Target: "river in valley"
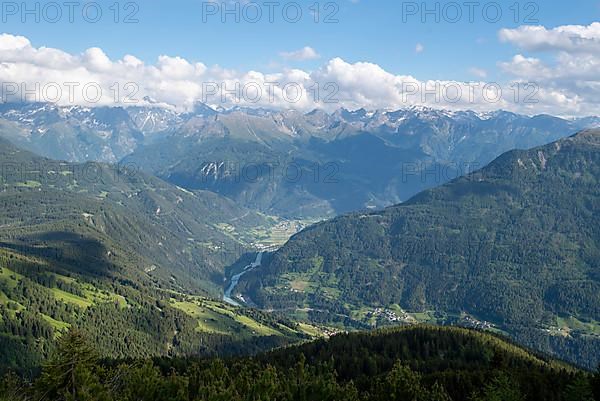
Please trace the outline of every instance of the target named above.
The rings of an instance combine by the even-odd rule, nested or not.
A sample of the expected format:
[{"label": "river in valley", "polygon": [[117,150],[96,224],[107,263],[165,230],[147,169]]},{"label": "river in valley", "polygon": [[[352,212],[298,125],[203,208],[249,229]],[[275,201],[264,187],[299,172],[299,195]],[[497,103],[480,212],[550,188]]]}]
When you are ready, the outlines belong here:
[{"label": "river in valley", "polygon": [[236,306],[240,306],[240,303],[232,298],[232,294],[235,288],[238,284],[242,276],[254,269],[260,267],[262,259],[263,252],[258,252],[256,258],[254,262],[244,267],[244,269],[239,273],[231,277],[230,283],[224,293],[223,301],[231,305]]}]

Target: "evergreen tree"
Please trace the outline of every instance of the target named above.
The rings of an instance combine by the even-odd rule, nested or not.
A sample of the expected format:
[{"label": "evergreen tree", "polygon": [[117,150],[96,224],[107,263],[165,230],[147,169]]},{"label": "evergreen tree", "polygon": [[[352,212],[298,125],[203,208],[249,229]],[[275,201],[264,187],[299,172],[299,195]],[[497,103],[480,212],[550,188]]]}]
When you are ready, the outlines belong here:
[{"label": "evergreen tree", "polygon": [[164,378],[158,368],[154,367],[152,363],[149,361],[138,367],[124,365],[120,367],[119,372],[117,376],[121,379],[115,390],[115,398],[121,401],[187,401],[187,379],[181,376],[171,375]]},{"label": "evergreen tree", "polygon": [[592,378],[591,381],[593,394],[596,401],[600,401],[600,365],[599,365],[596,372]]},{"label": "evergreen tree", "polygon": [[481,393],[473,398],[473,401],[524,401],[525,399],[521,393],[518,386],[505,374],[500,374],[490,383],[486,385]]},{"label": "evergreen tree", "polygon": [[420,375],[398,361],[386,378],[382,393],[380,394],[381,400],[398,401],[427,401],[425,397],[426,393],[421,384],[421,379]]},{"label": "evergreen tree", "polygon": [[101,368],[97,365],[98,358],[94,349],[89,346],[81,332],[72,327],[67,333],[63,334],[58,344],[55,354],[43,368],[42,375],[36,386],[36,399],[40,400],[81,401],[101,401],[110,400],[99,379],[102,374]]},{"label": "evergreen tree", "polygon": [[15,373],[9,372],[0,382],[0,401],[26,401],[25,394],[27,386]]},{"label": "evergreen tree", "polygon": [[564,397],[565,401],[594,401],[594,396],[590,382],[587,377],[582,375],[578,375],[573,382],[569,384],[566,388],[564,392]]}]

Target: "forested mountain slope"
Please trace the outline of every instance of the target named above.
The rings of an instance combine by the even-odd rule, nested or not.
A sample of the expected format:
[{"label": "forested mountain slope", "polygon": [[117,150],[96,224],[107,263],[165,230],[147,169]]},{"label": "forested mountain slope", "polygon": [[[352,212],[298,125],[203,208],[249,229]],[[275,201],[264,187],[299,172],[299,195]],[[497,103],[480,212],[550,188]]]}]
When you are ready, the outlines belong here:
[{"label": "forested mountain slope", "polygon": [[[104,250],[101,254],[87,253],[88,257],[96,256],[98,261],[85,268],[98,270],[105,269],[103,273],[112,274],[108,265],[118,265],[121,270],[138,273],[146,272],[177,287],[200,286],[216,294],[221,284],[224,266],[236,260],[250,239],[244,236],[244,232],[254,227],[270,224],[266,218],[236,205],[232,201],[209,192],[189,192],[147,175],[130,166],[93,163],[75,164],[46,159],[17,148],[5,141],[0,141],[0,158],[3,167],[0,176],[2,210],[0,214],[0,239],[17,248],[35,248],[39,253],[54,242],[75,244],[79,236],[83,246],[96,244],[96,250]],[[222,228],[227,225],[237,228],[233,233]]]},{"label": "forested mountain slope", "polygon": [[590,130],[545,146],[525,151],[517,150],[506,153],[478,172],[455,180],[448,184],[419,194],[407,202],[380,212],[351,214],[312,227],[295,236],[281,249],[269,258],[261,269],[244,276],[245,284],[253,301],[267,308],[291,310],[308,310],[312,320],[353,320],[367,309],[394,308],[417,313],[434,311],[442,321],[467,314],[471,319],[507,332],[524,343],[590,367],[598,364],[600,353],[600,266],[600,130]]},{"label": "forested mountain slope", "polygon": [[[236,260],[247,244],[243,231],[269,222],[264,218],[212,193],[186,191],[144,174],[121,167],[94,163],[74,164],[49,160],[19,149],[4,141],[0,140],[0,321],[0,371],[12,367],[22,369],[34,366],[53,349],[56,341],[68,327],[77,326],[88,332],[95,345],[105,357],[146,357],[162,355],[210,354],[217,352],[250,352],[305,337],[295,324],[254,311],[239,311],[208,298],[220,298],[225,266]],[[240,231],[222,229],[224,224]]]},{"label": "forested mountain slope", "polygon": [[[287,401],[324,400],[367,401],[592,401],[600,399],[600,374],[592,375],[557,361],[537,356],[522,348],[511,344],[502,338],[470,330],[421,326],[367,333],[341,334],[329,339],[281,349],[252,358],[216,359],[160,359],[152,361],[99,361],[93,349],[86,344],[85,337],[76,331],[71,331],[61,340],[58,350],[45,365],[42,375],[31,384],[9,376],[0,385],[0,400],[20,401],[37,400],[41,396],[50,401],[62,400],[74,394],[81,400],[126,401],[274,400]],[[59,369],[66,364],[69,370]]]}]

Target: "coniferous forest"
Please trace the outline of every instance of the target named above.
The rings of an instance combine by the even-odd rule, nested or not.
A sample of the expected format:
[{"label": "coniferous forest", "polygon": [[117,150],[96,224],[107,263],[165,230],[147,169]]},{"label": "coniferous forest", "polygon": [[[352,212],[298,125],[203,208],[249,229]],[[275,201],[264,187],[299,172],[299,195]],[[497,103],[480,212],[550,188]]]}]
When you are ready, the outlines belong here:
[{"label": "coniferous forest", "polygon": [[535,355],[494,335],[465,329],[418,326],[413,328],[393,329],[369,333],[339,334],[333,338],[277,350],[251,357],[222,359],[172,358],[113,360],[102,359],[83,333],[73,328],[62,337],[52,355],[42,366],[41,373],[30,381],[9,373],[4,377],[0,386],[0,401],[48,400],[111,401],[297,400],[449,401],[453,400],[488,401],[553,400],[592,401],[600,399],[600,372],[592,373],[579,370],[562,362]]}]

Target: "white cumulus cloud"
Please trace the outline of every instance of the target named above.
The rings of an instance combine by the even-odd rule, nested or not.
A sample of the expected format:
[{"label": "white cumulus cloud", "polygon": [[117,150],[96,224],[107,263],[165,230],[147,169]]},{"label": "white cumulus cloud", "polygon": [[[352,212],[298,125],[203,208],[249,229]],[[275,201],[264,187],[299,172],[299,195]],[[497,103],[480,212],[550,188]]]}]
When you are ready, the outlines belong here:
[{"label": "white cumulus cloud", "polygon": [[515,29],[503,29],[499,31],[499,37],[501,41],[514,44],[523,49],[529,51],[565,51],[571,53],[596,53],[600,52],[600,22],[595,22],[587,26],[577,25],[570,25],[560,26],[550,29],[543,26],[521,26]]},{"label": "white cumulus cloud", "polygon": [[[349,62],[339,57],[328,60],[314,70],[283,68],[273,73],[258,71],[237,71],[175,56],[162,55],[153,63],[144,62],[133,55],[127,55],[120,59],[111,59],[101,48],[91,48],[75,55],[55,48],[33,46],[26,37],[0,34],[0,79],[2,100],[50,101],[65,105],[143,105],[145,97],[167,107],[188,110],[198,101],[214,106],[243,106],[310,110],[316,108],[331,110],[339,108],[395,109],[417,105],[450,109],[470,109],[481,112],[502,109],[531,114],[545,112],[560,115],[597,114],[600,93],[599,60],[595,54],[572,54],[560,51],[554,65],[547,65],[538,58],[521,54],[500,64],[499,68],[513,75],[514,79],[498,84],[486,82],[484,70],[471,69],[471,73],[477,78],[474,82],[447,80],[420,80],[408,74],[395,74],[372,62]],[[540,83],[534,91],[524,88],[515,97],[515,85],[525,85],[528,80]],[[63,95],[49,100],[48,93],[55,93],[57,87]],[[316,51],[300,51],[305,56],[316,56]]]},{"label": "white cumulus cloud", "polygon": [[320,58],[320,56],[314,48],[306,46],[301,49],[295,51],[287,52],[281,52],[280,55],[283,58],[287,60],[301,61],[312,60]]},{"label": "white cumulus cloud", "polygon": [[[527,80],[535,82],[538,86],[540,95],[549,109],[559,115],[562,108],[564,114],[597,114],[600,102],[600,22],[595,22],[587,26],[577,25],[568,25],[551,28],[540,26],[522,26],[515,29],[503,29],[498,32],[501,41],[516,45],[521,51],[533,53],[533,54],[516,54],[511,60],[499,63],[501,70],[511,75],[517,80]],[[540,58],[534,53],[544,52],[548,57]]]}]

